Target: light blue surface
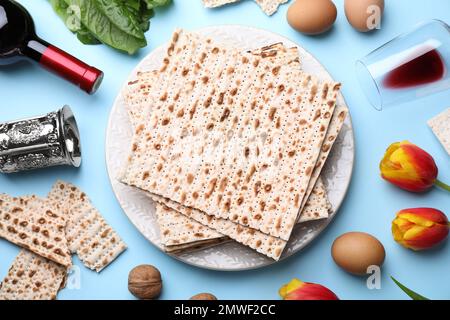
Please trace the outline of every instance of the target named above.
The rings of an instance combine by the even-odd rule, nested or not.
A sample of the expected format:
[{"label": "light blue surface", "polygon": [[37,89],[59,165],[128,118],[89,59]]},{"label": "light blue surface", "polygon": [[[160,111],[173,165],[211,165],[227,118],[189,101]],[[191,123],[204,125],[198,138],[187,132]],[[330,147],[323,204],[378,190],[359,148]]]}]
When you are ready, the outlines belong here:
[{"label": "light blue surface", "polygon": [[[369,106],[358,86],[354,72],[354,61],[424,19],[438,18],[450,23],[450,4],[448,0],[388,0],[382,29],[372,34],[362,34],[354,31],[346,21],[343,8],[343,0],[335,0],[339,13],[338,19],[332,31],[320,37],[308,37],[297,33],[288,26],[285,17],[287,6],[283,6],[273,17],[266,17],[251,0],[216,10],[203,9],[201,0],[176,0],[173,6],[157,13],[148,36],[149,46],[132,58],[104,46],[83,46],[65,27],[45,0],[21,0],[34,17],[38,32],[41,37],[106,72],[105,81],[96,96],[89,96],[36,66],[28,63],[0,69],[0,122],[41,114],[58,108],[64,104],[71,105],[77,117],[82,135],[83,163],[81,169],[58,168],[0,177],[0,191],[14,195],[36,193],[44,197],[56,179],[64,179],[79,185],[92,199],[95,204],[130,247],[122,256],[100,274],[86,270],[76,258],[75,263],[81,267],[81,290],[63,290],[58,297],[62,299],[133,299],[127,288],[128,271],[137,264],[147,263],[155,265],[161,270],[164,281],[163,299],[185,299],[199,292],[212,292],[222,299],[277,299],[279,287],[294,277],[326,285],[343,299],[402,299],[406,296],[387,278],[391,274],[423,295],[436,299],[450,299],[450,255],[448,243],[432,251],[417,253],[403,249],[392,240],[390,224],[395,212],[403,208],[422,206],[432,206],[450,213],[450,195],[441,190],[436,189],[424,195],[410,194],[392,187],[379,178],[378,165],[386,147],[392,142],[407,139],[427,149],[434,157],[440,168],[440,179],[450,181],[450,159],[426,125],[427,120],[450,106],[450,91],[427,99],[377,112]],[[104,149],[105,131],[111,106],[120,88],[135,65],[149,52],[169,39],[174,28],[182,27],[190,30],[216,24],[244,24],[277,32],[301,44],[321,61],[336,79],[344,84],[343,90],[354,120],[356,143],[356,158],[354,176],[346,201],[335,220],[319,238],[302,252],[287,260],[261,270],[231,273],[202,270],[186,265],[167,256],[152,246],[131,224],[119,206],[112,191],[106,171]],[[382,273],[382,290],[367,290],[364,278],[358,278],[345,273],[336,266],[330,256],[330,247],[336,237],[347,231],[365,231],[378,237],[385,245],[387,257]],[[3,278],[19,249],[0,239],[0,278]]]}]

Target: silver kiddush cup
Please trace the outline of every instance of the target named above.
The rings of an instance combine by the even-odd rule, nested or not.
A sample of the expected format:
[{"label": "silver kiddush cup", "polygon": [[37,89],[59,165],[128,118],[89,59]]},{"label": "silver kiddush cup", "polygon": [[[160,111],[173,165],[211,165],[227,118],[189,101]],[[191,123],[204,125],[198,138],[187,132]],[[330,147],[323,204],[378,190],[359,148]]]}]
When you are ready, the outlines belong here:
[{"label": "silver kiddush cup", "polygon": [[81,163],[81,155],[80,136],[76,121],[70,106],[64,106],[62,109],[48,114],[27,119],[12,121],[0,124],[0,172],[5,173],[10,173],[53,166],[66,165],[79,167]]}]

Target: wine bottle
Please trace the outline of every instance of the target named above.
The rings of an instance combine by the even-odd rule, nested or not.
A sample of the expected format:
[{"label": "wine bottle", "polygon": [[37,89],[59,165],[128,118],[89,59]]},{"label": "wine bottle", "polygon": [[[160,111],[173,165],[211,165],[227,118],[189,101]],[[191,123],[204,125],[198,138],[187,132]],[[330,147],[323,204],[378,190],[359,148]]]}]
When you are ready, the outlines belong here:
[{"label": "wine bottle", "polygon": [[30,59],[38,63],[46,69],[73,83],[89,94],[94,94],[102,82],[103,76],[103,72],[93,67],[88,65],[60,49],[39,38],[36,34],[33,19],[27,10],[21,5],[15,1],[11,0],[0,0],[0,65],[12,64],[18,60],[25,59]]}]

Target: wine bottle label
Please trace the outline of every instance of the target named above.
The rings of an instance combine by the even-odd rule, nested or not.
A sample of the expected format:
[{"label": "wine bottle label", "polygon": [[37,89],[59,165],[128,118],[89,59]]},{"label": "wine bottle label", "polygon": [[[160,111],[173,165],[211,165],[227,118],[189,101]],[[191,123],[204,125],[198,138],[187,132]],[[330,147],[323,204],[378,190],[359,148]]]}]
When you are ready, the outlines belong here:
[{"label": "wine bottle label", "polygon": [[49,113],[45,115],[27,119],[8,122],[0,124],[0,172],[9,173],[46,167],[62,165],[69,165],[77,167],[80,165],[81,157],[78,128],[70,108],[66,106],[58,111]]}]

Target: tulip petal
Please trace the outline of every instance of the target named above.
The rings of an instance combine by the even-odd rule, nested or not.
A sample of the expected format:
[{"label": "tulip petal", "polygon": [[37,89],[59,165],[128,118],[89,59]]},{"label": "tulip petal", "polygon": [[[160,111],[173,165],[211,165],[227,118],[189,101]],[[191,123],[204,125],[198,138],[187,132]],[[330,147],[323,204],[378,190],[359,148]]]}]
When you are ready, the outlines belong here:
[{"label": "tulip petal", "polygon": [[414,240],[422,235],[428,229],[418,225],[415,225],[403,234],[403,237],[404,241],[413,240]]},{"label": "tulip petal", "polygon": [[405,238],[405,243],[411,248],[415,250],[420,250],[427,249],[433,247],[441,242],[448,236],[449,230],[447,226],[435,225],[431,228],[424,229],[421,233],[410,239]]},{"label": "tulip petal", "polygon": [[422,192],[431,188],[436,180],[438,171],[435,163],[432,157],[423,150],[407,141],[390,144],[380,164],[380,169],[382,178],[403,189],[413,192]]},{"label": "tulip petal", "polygon": [[397,170],[393,172],[393,176],[398,175],[398,177],[404,176],[405,172],[408,173],[408,179],[415,181],[420,181],[420,177],[415,170],[414,161],[406,151],[404,146],[396,150],[391,154],[389,161],[397,167],[402,169],[401,170]]},{"label": "tulip petal", "polygon": [[406,209],[402,210],[397,214],[402,217],[406,215],[414,215],[414,216],[423,218],[425,220],[431,221],[438,224],[444,224],[444,225],[448,224],[448,219],[445,214],[441,211],[436,209],[430,208],[409,208],[411,209]]},{"label": "tulip petal", "polygon": [[416,174],[423,180],[430,181],[435,181],[438,174],[438,169],[432,156],[422,149],[415,145],[411,144],[406,144],[401,147],[407,155],[411,162],[414,167]]},{"label": "tulip petal", "polygon": [[392,233],[396,242],[402,242],[403,240],[403,233],[398,226],[399,225],[395,222],[397,221],[393,221],[392,226]]},{"label": "tulip petal", "polygon": [[303,282],[298,279],[293,279],[291,282],[281,287],[279,291],[280,296],[285,300],[338,300],[338,298],[332,291],[327,288],[323,286],[318,284],[308,283]]},{"label": "tulip petal", "polygon": [[400,219],[406,221],[406,223],[414,224],[415,225],[419,225],[425,227],[430,227],[434,225],[436,223],[416,214],[410,213],[400,213],[398,216]]},{"label": "tulip petal", "polygon": [[430,208],[413,208],[411,209],[405,209],[398,212],[396,217],[392,223],[392,233],[395,241],[407,248],[415,250],[421,250],[430,248],[436,245],[442,241],[448,236],[449,230],[448,220],[445,214],[438,210]]},{"label": "tulip petal", "polygon": [[284,298],[290,293],[295,290],[304,286],[306,284],[300,280],[296,278],[293,278],[289,283],[285,285],[280,288],[279,293],[282,298]]},{"label": "tulip petal", "polygon": [[397,217],[393,222],[398,228],[401,233],[403,233],[407,232],[410,228],[414,226],[414,223],[409,221],[410,220],[403,219],[399,217]]}]

